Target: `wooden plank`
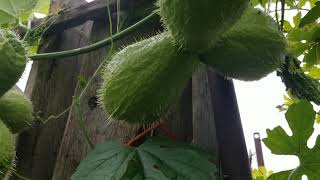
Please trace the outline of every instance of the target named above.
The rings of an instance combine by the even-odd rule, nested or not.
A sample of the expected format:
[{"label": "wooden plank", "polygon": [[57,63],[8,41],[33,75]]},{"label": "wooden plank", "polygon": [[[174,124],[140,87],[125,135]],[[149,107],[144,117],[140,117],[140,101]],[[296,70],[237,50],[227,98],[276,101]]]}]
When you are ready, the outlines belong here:
[{"label": "wooden plank", "polygon": [[225,179],[236,180],[250,180],[252,179],[248,155],[241,122],[236,96],[233,83],[231,80],[226,80],[225,77],[211,71],[208,71],[208,77],[211,90],[212,97],[212,101],[214,112],[214,116],[216,125],[220,162],[221,160],[223,174],[225,175]]},{"label": "wooden plank", "polygon": [[216,158],[216,162],[218,165],[218,154],[217,139],[215,123],[214,110],[213,105],[211,99],[212,99],[212,95],[210,90],[210,86],[208,78],[207,67],[202,64],[201,65],[194,74],[192,83],[193,85],[192,95],[193,107],[193,143],[197,144],[203,148],[207,151],[213,154]]},{"label": "wooden plank", "polygon": [[[102,81],[100,75],[94,79],[94,83],[90,86],[88,91],[86,92],[81,100],[81,105],[82,114],[79,114],[75,108],[73,108],[69,116],[67,125],[57,159],[54,173],[53,180],[58,180],[69,179],[76,169],[80,162],[87,154],[90,149],[79,126],[79,118],[81,117],[84,121],[85,126],[90,138],[94,144],[102,143],[108,140],[114,140],[123,143],[127,142],[137,134],[140,128],[139,126],[132,126],[123,122],[119,123],[118,122],[108,123],[105,121],[110,117],[101,107],[97,106],[97,92],[100,87],[101,81]],[[86,78],[90,78],[100,64],[107,56],[108,49],[104,48],[91,53],[87,54],[81,70],[81,75]],[[136,41],[136,38],[149,36],[154,34],[161,29],[161,24],[158,22],[151,24],[146,24],[134,33],[116,43],[116,47],[118,48]],[[97,41],[104,37],[108,36],[109,27],[108,22],[96,20],[93,25],[93,29],[91,33],[91,38],[93,41]],[[130,26],[138,20],[131,14],[127,15],[131,17],[131,21],[127,21],[126,26]],[[150,0],[150,6],[153,5]],[[141,9],[135,9],[138,11]]]},{"label": "wooden plank", "polygon": [[[59,32],[61,32],[67,29],[78,26],[88,21],[93,20],[97,20],[105,18],[108,13],[107,11],[108,3],[109,2],[110,9],[112,18],[117,16],[116,12],[117,10],[117,0],[96,0],[90,3],[81,3],[81,5],[76,6],[66,7],[58,10],[55,14],[48,17],[47,20],[41,19],[35,21],[34,24],[38,25],[42,22],[46,22],[47,26],[51,25],[44,35],[47,36]],[[148,1],[144,0],[134,0],[136,1],[128,0],[121,0],[121,10],[131,11],[137,8],[144,9],[142,8],[147,7]],[[51,5],[55,7],[60,3],[56,2]],[[155,2],[153,0],[148,2]],[[151,12],[148,8],[147,10]],[[154,7],[150,7],[153,9]]]},{"label": "wooden plank", "polygon": [[[67,60],[63,59],[60,61],[42,61],[34,62],[29,79],[27,84],[26,93],[33,102],[35,111],[39,114],[40,118],[47,119],[49,116],[59,114],[70,106],[78,78],[81,62],[77,57],[72,57]],[[68,118],[68,113],[56,119],[51,121],[44,125],[40,123],[36,124],[34,128],[21,134],[19,138],[17,149],[17,169],[18,173],[33,180],[38,180],[51,179],[56,158],[59,149],[67,118]],[[71,29],[67,31],[45,39],[44,43],[41,46],[41,52],[56,51],[75,48],[86,45],[88,43],[84,37],[77,32],[82,31],[86,32],[86,31],[90,30],[90,24],[80,27]],[[10,179],[20,179],[15,176]],[[78,1],[71,1],[76,5]]]}]

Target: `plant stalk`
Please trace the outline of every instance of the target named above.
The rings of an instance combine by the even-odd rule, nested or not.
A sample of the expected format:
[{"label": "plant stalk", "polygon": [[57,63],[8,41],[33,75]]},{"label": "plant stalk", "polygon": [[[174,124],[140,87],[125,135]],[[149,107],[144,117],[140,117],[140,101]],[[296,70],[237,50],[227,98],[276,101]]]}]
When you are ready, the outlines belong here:
[{"label": "plant stalk", "polygon": [[33,55],[28,57],[34,61],[48,59],[56,59],[69,57],[88,53],[95,50],[99,49],[111,44],[114,40],[117,40],[125,36],[133,31],[142,25],[148,22],[153,18],[157,16],[157,15],[156,11],[143,19],[139,21],[135,24],[120,32],[114,35],[96,43],[80,48],[58,52],[44,53]]}]

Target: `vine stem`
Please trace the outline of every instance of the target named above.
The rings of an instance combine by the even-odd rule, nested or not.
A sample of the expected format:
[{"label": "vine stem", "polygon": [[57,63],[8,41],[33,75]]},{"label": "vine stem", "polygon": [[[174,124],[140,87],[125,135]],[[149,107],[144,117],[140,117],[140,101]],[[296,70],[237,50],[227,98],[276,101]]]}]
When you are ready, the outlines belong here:
[{"label": "vine stem", "polygon": [[62,58],[79,55],[88,53],[111,44],[113,41],[121,38],[130,33],[142,25],[148,22],[157,15],[157,11],[147,16],[133,25],[122,31],[110,37],[96,43],[80,48],[58,52],[47,53],[43,53],[30,56],[28,57],[34,61],[48,59],[53,59]]},{"label": "vine stem", "polygon": [[139,134],[132,139],[127,143],[128,146],[132,146],[135,143],[140,140],[144,137],[149,133],[154,130],[158,129],[163,132],[170,138],[174,140],[176,140],[176,137],[174,133],[162,122],[150,127]]},{"label": "vine stem", "polygon": [[285,9],[285,0],[281,0],[281,20],[280,24],[281,22],[280,29],[282,32],[283,30],[284,23]]},{"label": "vine stem", "polygon": [[127,143],[128,146],[131,146],[136,142],[147,135],[148,133],[164,125],[162,124],[164,123],[160,123],[154,126],[150,127],[141,133],[136,136]]}]

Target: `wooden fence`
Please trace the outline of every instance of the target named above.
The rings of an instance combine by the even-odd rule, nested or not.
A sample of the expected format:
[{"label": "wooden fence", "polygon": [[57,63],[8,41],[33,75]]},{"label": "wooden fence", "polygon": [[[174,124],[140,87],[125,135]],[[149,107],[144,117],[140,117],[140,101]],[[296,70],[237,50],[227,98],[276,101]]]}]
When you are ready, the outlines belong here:
[{"label": "wooden fence", "polygon": [[[233,85],[232,81],[227,80],[206,68],[205,66],[201,66],[190,81],[181,98],[173,107],[172,112],[169,116],[168,125],[176,135],[179,141],[190,142],[196,144],[209,151],[217,157],[215,162],[221,165],[224,179],[241,180],[250,180],[251,176],[245,143]],[[126,142],[140,132],[141,128],[130,126],[126,124],[106,123],[107,117],[101,108],[96,105],[97,92],[102,78],[97,77],[81,100],[82,115],[80,115],[73,109],[57,119],[51,120],[46,124],[38,124],[32,129],[19,135],[17,151],[17,169],[19,173],[33,180],[62,180],[69,179],[74,172],[79,163],[86,155],[90,149],[83,137],[77,119],[82,116],[90,137],[95,144],[112,139],[121,142]],[[32,100],[36,111],[44,119],[62,112],[72,104],[73,96],[79,92],[80,85],[78,83],[79,76],[90,78],[96,69],[108,54],[108,47],[90,53],[69,58],[45,60],[34,62],[27,85],[26,93]],[[50,28],[45,35],[45,40],[41,45],[40,52],[51,52],[81,47],[103,39],[109,36],[109,25],[107,13],[107,0],[97,0],[91,3],[80,0],[71,0],[67,2],[60,0],[52,0],[51,7],[51,14],[58,14]],[[121,0],[120,14],[122,19],[122,29],[131,25],[153,11],[155,0]],[[129,44],[142,37],[150,36],[163,29],[157,17],[152,22],[148,23],[126,37],[116,42],[117,47]],[[109,4],[111,8],[111,19],[115,20],[117,16],[116,0],[109,0]],[[18,179],[16,176],[10,179]]]}]

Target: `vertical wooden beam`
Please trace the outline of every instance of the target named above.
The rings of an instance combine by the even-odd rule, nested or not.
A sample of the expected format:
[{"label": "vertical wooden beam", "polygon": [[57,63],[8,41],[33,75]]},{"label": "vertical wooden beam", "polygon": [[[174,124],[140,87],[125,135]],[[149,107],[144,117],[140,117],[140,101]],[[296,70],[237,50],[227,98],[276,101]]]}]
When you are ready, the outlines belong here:
[{"label": "vertical wooden beam", "polygon": [[[77,82],[81,64],[81,60],[75,57],[53,61],[50,60],[34,62],[32,68],[30,76],[27,84],[26,91],[27,96],[32,100],[35,110],[43,120],[47,119],[49,116],[58,114],[66,110],[71,104]],[[68,117],[68,112],[60,117],[50,121],[46,124],[38,123],[31,130],[21,133],[19,137],[17,149],[17,164],[16,168],[18,173],[33,180],[46,180],[51,179],[58,151],[60,147],[60,143],[64,132],[66,122]],[[80,27],[77,27],[51,37],[44,39],[40,52],[49,52],[77,48],[88,44],[87,40],[83,34],[78,32],[84,31],[85,32],[90,31],[91,27],[90,24],[85,24]],[[72,0],[72,6],[82,3],[84,1]],[[51,11],[56,11],[58,7],[56,6]],[[14,176],[10,179],[20,179]]]},{"label": "vertical wooden beam", "polygon": [[219,155],[222,167],[222,171],[225,176],[225,179],[236,180],[250,180],[252,179],[247,150],[242,127],[241,120],[238,108],[236,96],[233,83],[231,80],[227,80],[222,76],[217,74],[212,71],[208,71],[210,87],[211,87],[213,107],[214,107],[214,115],[216,126],[218,143],[219,151]]},{"label": "vertical wooden beam", "polygon": [[[93,81],[94,83],[90,85],[88,90],[81,99],[81,103],[80,105],[82,113],[80,115],[75,108],[71,110],[59,153],[56,163],[53,177],[52,180],[58,180],[69,179],[75,171],[80,162],[87,154],[90,150],[79,124],[80,117],[84,122],[85,126],[90,138],[94,145],[100,143],[110,140],[118,141],[118,142],[123,143],[127,142],[137,134],[140,127],[131,125],[123,122],[120,123],[116,121],[109,123],[107,121],[109,116],[97,103],[97,91],[99,90],[102,80],[99,74]],[[81,68],[81,76],[87,79],[91,78],[93,74],[101,63],[108,55],[109,47],[104,48],[85,55],[85,60]],[[140,28],[132,34],[114,44],[116,50],[123,46],[130,44],[134,42],[141,37],[147,37],[153,35],[162,28],[157,18],[152,22],[147,24]],[[93,42],[101,40],[105,37],[110,36],[109,31],[109,24],[107,16],[94,22],[91,34],[91,39]],[[123,28],[125,28],[133,24],[141,18],[136,16],[128,11],[123,10],[122,14],[127,14],[127,17],[131,17],[126,22]],[[115,29],[116,19],[112,22]],[[152,1],[149,1],[149,5],[153,6]],[[81,89],[81,85],[78,84],[78,89]],[[140,9],[136,9],[138,12]]]}]

